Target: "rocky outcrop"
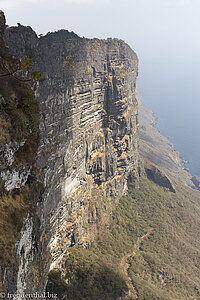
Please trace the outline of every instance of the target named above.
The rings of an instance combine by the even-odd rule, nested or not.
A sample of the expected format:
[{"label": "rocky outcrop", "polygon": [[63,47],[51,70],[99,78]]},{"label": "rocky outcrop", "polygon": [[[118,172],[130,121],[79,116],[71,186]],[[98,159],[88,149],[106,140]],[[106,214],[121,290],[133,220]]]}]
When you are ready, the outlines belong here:
[{"label": "rocky outcrop", "polygon": [[29,57],[33,68],[40,71],[42,75],[38,83],[33,85],[38,101],[40,116],[40,142],[37,157],[37,179],[45,187],[40,192],[35,216],[29,215],[24,222],[17,248],[21,260],[18,273],[17,284],[17,292],[43,292],[45,287],[49,268],[60,268],[66,248],[76,245],[87,246],[93,238],[98,227],[103,227],[108,222],[110,213],[120,197],[126,189],[127,181],[132,180],[137,186],[138,178],[138,108],[135,93],[138,63],[136,55],[127,44],[120,40],[114,39],[101,40],[80,38],[76,34],[63,30],[38,38],[32,28],[21,26],[6,29],[5,40],[15,57],[20,58]]},{"label": "rocky outcrop", "polygon": [[175,189],[174,189],[173,185],[170,180],[162,170],[161,170],[155,165],[146,160],[144,160],[144,168],[147,178],[154,182],[155,183],[159,185],[168,189],[170,190],[168,191],[175,193]]},{"label": "rocky outcrop", "polygon": [[192,176],[191,180],[194,184],[197,189],[200,190],[200,178],[197,176]]},{"label": "rocky outcrop", "polygon": [[17,275],[19,264],[19,258],[16,252],[15,246],[16,242],[20,237],[20,231],[23,224],[23,220],[29,214],[34,214],[36,202],[37,202],[40,188],[35,175],[36,170],[35,163],[35,158],[38,146],[38,111],[35,97],[30,85],[16,76],[16,64],[8,48],[3,41],[3,34],[5,27],[5,19],[4,14],[0,11],[0,133],[0,221],[0,290],[4,291],[16,292]]}]

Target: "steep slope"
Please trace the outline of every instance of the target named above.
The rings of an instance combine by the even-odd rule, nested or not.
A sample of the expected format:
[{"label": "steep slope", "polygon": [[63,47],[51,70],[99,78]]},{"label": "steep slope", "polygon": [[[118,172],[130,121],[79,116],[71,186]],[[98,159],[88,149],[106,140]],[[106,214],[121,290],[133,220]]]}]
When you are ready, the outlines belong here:
[{"label": "steep slope", "polygon": [[86,247],[93,239],[99,227],[104,228],[108,223],[110,214],[127,187],[127,182],[131,181],[138,185],[138,109],[135,91],[138,63],[136,55],[124,41],[113,39],[104,40],[79,38],[76,34],[63,30],[38,38],[32,28],[21,26],[7,28],[5,34],[5,40],[15,57],[20,58],[29,57],[33,68],[40,71],[42,75],[37,85],[34,86],[39,106],[40,118],[40,142],[37,157],[38,175],[39,179],[44,185],[37,207],[36,215],[27,219],[24,225],[19,243],[21,251],[21,262],[18,275],[17,292],[43,291],[46,284],[49,268],[60,268],[66,248],[79,245]]},{"label": "steep slope", "polygon": [[[4,37],[7,44],[17,59],[29,57],[33,69],[40,70],[42,77],[33,87],[37,96],[40,116],[40,140],[38,145],[38,129],[33,127],[33,121],[38,122],[36,104],[29,85],[10,76],[0,76],[2,149],[1,156],[1,189],[2,193],[1,208],[2,212],[0,238],[3,242],[1,249],[2,260],[0,269],[1,289],[6,292],[31,293],[47,291],[58,295],[58,299],[90,299],[95,300],[150,299],[176,300],[193,299],[197,300],[200,296],[200,274],[199,267],[200,255],[199,224],[200,220],[199,191],[195,190],[189,174],[183,170],[179,157],[169,142],[152,125],[152,114],[147,111],[141,114],[140,152],[143,156],[143,162],[138,163],[138,106],[135,92],[138,63],[136,55],[124,41],[115,39],[101,40],[80,38],[74,33],[63,30],[38,38],[32,28],[21,26],[7,28]],[[1,38],[1,73],[15,64]],[[1,12],[0,19],[2,35],[5,21]],[[27,98],[31,101],[33,110],[27,110]],[[140,175],[140,187],[138,188],[138,176]],[[29,91],[24,97],[24,89]],[[18,172],[16,176],[6,176]]]},{"label": "steep slope", "polygon": [[[153,126],[154,118],[152,112],[140,106],[140,152],[143,162],[140,166],[140,187],[136,190],[130,183],[128,191],[121,199],[116,209],[112,214],[112,220],[106,231],[99,230],[95,239],[88,249],[77,248],[69,248],[66,252],[64,261],[59,272],[54,271],[50,272],[47,287],[47,291],[58,294],[59,299],[65,296],[70,299],[91,299],[96,300],[107,299],[111,300],[122,299],[143,299],[180,300],[193,299],[198,300],[200,296],[200,241],[199,237],[200,219],[200,194],[193,184],[191,175],[185,171],[178,152],[174,150],[173,145]],[[62,290],[57,289],[62,285]]]},{"label": "steep slope", "polygon": [[16,255],[16,242],[20,237],[20,233],[23,223],[23,219],[27,217],[27,214],[34,215],[35,208],[38,197],[40,186],[35,176],[36,169],[35,162],[35,158],[38,146],[38,110],[35,97],[30,85],[22,80],[18,79],[12,74],[16,67],[16,65],[11,54],[3,41],[3,34],[5,26],[5,19],[4,14],[0,11],[0,290],[6,289],[11,292],[15,292],[19,260],[18,252]]},{"label": "steep slope", "polygon": [[[59,300],[65,297],[70,300],[83,299],[104,300],[129,299],[150,300],[154,299],[161,300],[184,300],[191,299],[200,300],[200,237],[199,233],[200,223],[200,192],[191,187],[190,175],[183,169],[179,156],[167,139],[158,132],[146,118],[140,122],[145,125],[145,135],[140,146],[142,152],[151,155],[152,161],[144,159],[143,168],[140,164],[140,185],[137,190],[130,184],[127,192],[120,200],[118,205],[111,215],[112,220],[106,231],[99,230],[95,239],[88,249],[76,248],[68,248],[65,254],[65,258],[59,272],[50,271],[47,291],[58,294]],[[161,186],[159,182],[155,184],[154,180],[148,178],[144,170],[150,169],[159,170],[163,177],[167,178],[175,190],[170,192],[169,188]],[[160,153],[158,144],[162,145]],[[156,165],[156,160],[161,163]],[[57,289],[62,285],[62,290]],[[149,116],[152,113],[148,111]],[[149,140],[147,133],[149,131]]]},{"label": "steep slope", "polygon": [[155,118],[152,111],[141,105],[139,107],[140,138],[140,152],[143,157],[144,158],[154,164],[159,168],[165,172],[165,174],[171,178],[176,186],[178,186],[181,184],[185,185],[189,187],[196,188],[192,181],[192,177],[184,168],[184,164],[180,157],[180,153],[175,150],[173,144],[154,127]]},{"label": "steep slope", "polygon": [[79,299],[104,300],[130,299],[149,300],[185,300],[189,299],[198,300],[200,296],[200,241],[199,234],[200,218],[199,192],[186,189],[182,193],[178,192],[174,193],[156,184],[143,175],[140,181],[140,188],[136,189],[130,185],[127,193],[121,199],[116,209],[112,214],[112,220],[106,231],[99,230],[96,239],[87,249],[77,248],[69,248],[66,252],[60,273],[51,271],[47,287],[47,291],[58,294],[59,300],[64,298],[72,300]]}]

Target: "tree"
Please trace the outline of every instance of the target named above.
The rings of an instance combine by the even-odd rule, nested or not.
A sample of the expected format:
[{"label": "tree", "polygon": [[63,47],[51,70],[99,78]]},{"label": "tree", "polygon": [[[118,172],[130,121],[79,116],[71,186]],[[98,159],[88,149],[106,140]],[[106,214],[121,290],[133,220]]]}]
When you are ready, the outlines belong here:
[{"label": "tree", "polygon": [[25,61],[22,61],[22,60],[20,57],[18,65],[13,69],[12,67],[10,71],[9,68],[4,62],[2,58],[2,64],[4,68],[6,71],[6,73],[2,74],[0,74],[0,78],[2,77],[11,76],[17,79],[17,80],[24,81],[31,81],[32,79],[37,80],[41,77],[41,73],[40,72],[35,70],[32,72],[31,73],[31,77],[27,78],[26,76],[21,75],[22,71],[24,71],[30,67],[30,59],[27,57],[25,57]]}]

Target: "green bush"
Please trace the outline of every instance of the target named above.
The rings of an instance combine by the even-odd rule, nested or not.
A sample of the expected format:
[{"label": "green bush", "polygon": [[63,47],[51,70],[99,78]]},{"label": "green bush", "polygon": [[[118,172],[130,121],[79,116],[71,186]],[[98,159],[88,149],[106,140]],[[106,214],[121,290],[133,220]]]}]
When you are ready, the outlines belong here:
[{"label": "green bush", "polygon": [[37,102],[34,94],[32,90],[31,89],[28,89],[24,90],[22,98],[22,108],[23,112],[27,115],[30,121],[30,129],[32,130],[36,130],[38,123],[37,106]]},{"label": "green bush", "polygon": [[63,299],[66,293],[67,289],[67,285],[63,278],[61,277],[61,273],[59,271],[53,270],[48,274],[48,282],[46,288],[46,292],[57,294],[57,295],[59,299]]}]

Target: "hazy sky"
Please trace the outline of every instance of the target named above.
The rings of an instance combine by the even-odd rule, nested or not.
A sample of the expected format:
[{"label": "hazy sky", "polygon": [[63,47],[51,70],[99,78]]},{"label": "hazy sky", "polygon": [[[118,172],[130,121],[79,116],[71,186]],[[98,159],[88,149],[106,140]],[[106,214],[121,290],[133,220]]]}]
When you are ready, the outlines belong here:
[{"label": "hazy sky", "polygon": [[0,0],[0,7],[6,14],[8,25],[14,25],[18,22],[26,25],[30,25],[38,34],[57,30],[63,28],[74,31],[81,36],[105,38],[106,37],[118,37],[127,41],[137,53],[140,59],[141,67],[145,64],[145,68],[151,69],[153,59],[155,62],[154,67],[156,72],[159,67],[161,62],[171,61],[179,66],[184,71],[183,61],[188,64],[189,62],[194,63],[200,63],[200,56],[198,55],[200,48],[200,0],[100,0]]},{"label": "hazy sky", "polygon": [[160,119],[160,127],[165,134],[173,136],[179,149],[183,152],[187,149],[187,155],[190,151],[190,157],[199,156],[200,150],[199,132],[200,122],[200,0],[83,0],[0,0],[0,9],[4,11],[9,25],[14,25],[18,22],[24,25],[29,25],[39,34],[64,28],[75,32],[81,36],[102,38],[111,37],[117,37],[126,41],[136,52],[139,58],[139,87],[141,96],[144,103],[153,109]]}]

